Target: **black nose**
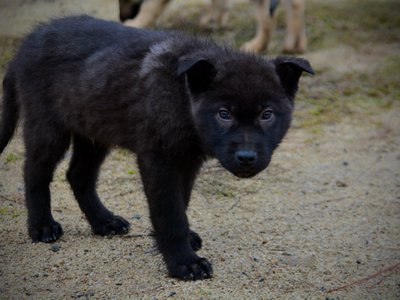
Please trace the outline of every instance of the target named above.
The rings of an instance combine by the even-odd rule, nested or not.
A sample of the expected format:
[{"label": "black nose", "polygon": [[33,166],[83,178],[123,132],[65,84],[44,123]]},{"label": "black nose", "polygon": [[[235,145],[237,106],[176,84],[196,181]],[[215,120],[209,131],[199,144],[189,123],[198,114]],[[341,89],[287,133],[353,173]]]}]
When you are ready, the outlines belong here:
[{"label": "black nose", "polygon": [[240,165],[245,166],[250,166],[254,163],[257,158],[257,153],[254,151],[240,150],[242,151],[237,151],[235,154],[235,156]]}]

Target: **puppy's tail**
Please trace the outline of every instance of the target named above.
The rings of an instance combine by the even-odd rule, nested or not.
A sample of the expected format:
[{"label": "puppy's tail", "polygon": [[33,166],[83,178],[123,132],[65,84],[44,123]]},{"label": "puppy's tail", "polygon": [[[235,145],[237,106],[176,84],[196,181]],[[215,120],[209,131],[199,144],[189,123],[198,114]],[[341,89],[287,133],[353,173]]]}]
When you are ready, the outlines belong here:
[{"label": "puppy's tail", "polygon": [[11,139],[13,135],[17,125],[19,114],[19,106],[17,102],[16,95],[15,78],[10,68],[3,81],[3,97],[1,118],[0,125],[0,154],[1,154]]}]

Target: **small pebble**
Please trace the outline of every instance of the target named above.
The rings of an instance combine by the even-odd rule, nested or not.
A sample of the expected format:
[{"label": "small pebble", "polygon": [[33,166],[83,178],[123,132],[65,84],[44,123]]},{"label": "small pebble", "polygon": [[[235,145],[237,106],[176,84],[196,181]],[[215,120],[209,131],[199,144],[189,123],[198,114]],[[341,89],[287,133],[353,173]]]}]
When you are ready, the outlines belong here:
[{"label": "small pebble", "polygon": [[61,246],[57,244],[52,244],[51,247],[51,251],[56,252],[58,252],[60,250]]},{"label": "small pebble", "polygon": [[346,183],[342,181],[338,181],[340,180],[336,181],[336,186],[339,187],[347,187],[348,186],[347,183]]},{"label": "small pebble", "polygon": [[136,214],[132,216],[132,219],[136,220],[140,220],[141,219],[141,215],[137,214]]},{"label": "small pebble", "polygon": [[173,291],[174,292],[172,292],[166,297],[172,297],[176,295],[177,293]]}]

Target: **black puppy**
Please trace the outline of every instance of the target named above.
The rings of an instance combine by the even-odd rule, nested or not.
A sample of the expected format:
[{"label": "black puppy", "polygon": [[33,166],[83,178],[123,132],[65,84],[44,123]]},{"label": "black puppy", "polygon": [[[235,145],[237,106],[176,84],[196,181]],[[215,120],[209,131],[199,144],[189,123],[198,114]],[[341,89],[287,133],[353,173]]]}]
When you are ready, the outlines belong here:
[{"label": "black puppy", "polygon": [[304,59],[283,57],[269,60],[217,45],[209,40],[196,38],[177,33],[152,31],[129,28],[112,22],[97,20],[87,16],[61,18],[39,27],[25,39],[10,65],[3,82],[3,108],[0,141],[0,153],[5,148],[15,129],[20,113],[23,121],[26,156],[24,173],[29,234],[33,241],[53,242],[63,234],[62,227],[52,218],[49,185],[56,167],[73,139],[73,153],[67,177],[76,198],[95,234],[106,235],[127,233],[130,224],[103,206],[96,192],[96,181],[100,167],[110,148],[117,145],[135,152],[149,205],[151,218],[158,247],[164,258],[170,275],[184,279],[203,279],[213,275],[210,262],[194,253],[202,246],[199,235],[190,230],[186,213],[194,180],[206,157],[216,157],[224,167],[239,177],[252,177],[268,166],[273,152],[289,128],[299,77],[303,71],[313,73],[309,63]]}]

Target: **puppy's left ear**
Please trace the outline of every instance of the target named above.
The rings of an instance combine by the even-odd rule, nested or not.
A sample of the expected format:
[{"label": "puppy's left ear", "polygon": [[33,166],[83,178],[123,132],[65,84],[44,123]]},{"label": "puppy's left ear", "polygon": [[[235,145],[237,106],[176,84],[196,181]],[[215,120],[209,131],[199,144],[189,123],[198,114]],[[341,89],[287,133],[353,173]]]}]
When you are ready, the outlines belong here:
[{"label": "puppy's left ear", "polygon": [[190,89],[192,92],[197,93],[201,92],[207,89],[213,80],[217,73],[215,66],[210,62],[204,58],[184,57],[178,61],[178,76],[182,76],[185,75]]},{"label": "puppy's left ear", "polygon": [[314,75],[315,73],[310,64],[307,60],[301,58],[285,56],[280,56],[282,57],[278,57],[272,61],[275,66],[275,70],[280,79],[282,86],[290,100],[293,100],[297,91],[298,87],[298,82],[302,72],[306,72],[310,74]]}]

